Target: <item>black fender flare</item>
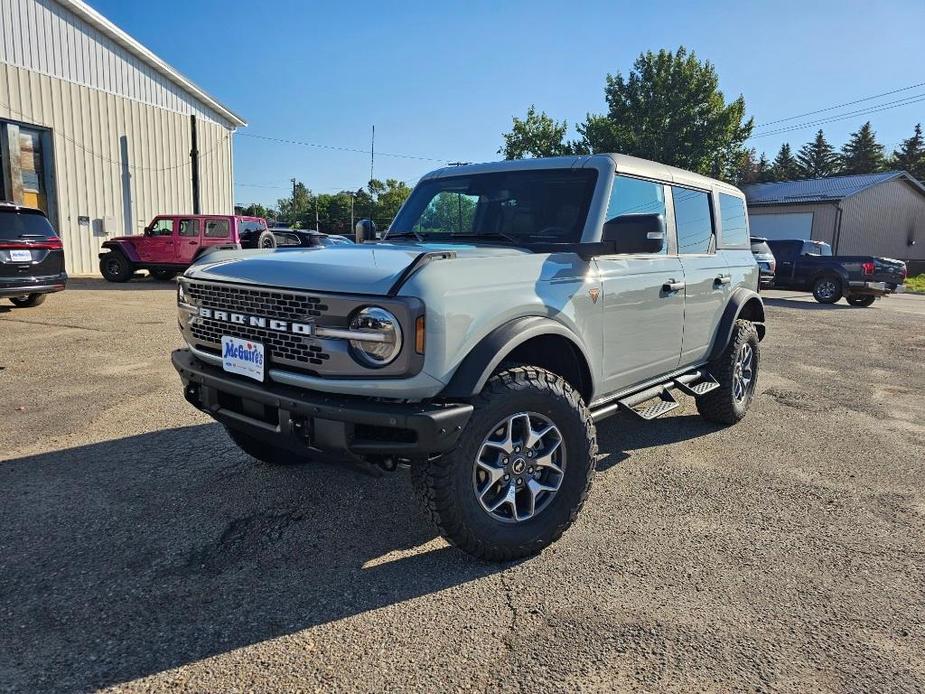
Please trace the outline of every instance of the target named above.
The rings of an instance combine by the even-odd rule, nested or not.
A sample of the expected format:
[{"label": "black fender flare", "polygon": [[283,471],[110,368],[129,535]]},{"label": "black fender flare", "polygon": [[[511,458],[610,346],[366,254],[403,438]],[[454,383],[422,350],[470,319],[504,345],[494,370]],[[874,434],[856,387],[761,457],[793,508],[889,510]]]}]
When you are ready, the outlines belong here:
[{"label": "black fender flare", "polygon": [[562,324],[550,318],[541,316],[527,316],[512,320],[496,328],[482,339],[466,356],[457,368],[441,395],[450,398],[468,398],[479,393],[494,371],[514,349],[535,337],[551,335],[565,338],[572,344],[584,360],[587,371],[593,381],[593,373],[588,355],[575,333]]},{"label": "black fender flare", "polygon": [[754,323],[760,340],[764,338],[765,332],[765,313],[763,301],[757,292],[740,286],[732,292],[721,319],[708,358],[712,360],[719,356],[727,346],[731,337],[735,323],[746,309],[750,320]]},{"label": "black fender flare", "polygon": [[[101,243],[101,248],[109,252],[120,252],[131,264],[139,264],[141,261],[134,246],[130,243],[114,240],[108,240]],[[101,260],[107,253],[101,251],[98,256]]]}]

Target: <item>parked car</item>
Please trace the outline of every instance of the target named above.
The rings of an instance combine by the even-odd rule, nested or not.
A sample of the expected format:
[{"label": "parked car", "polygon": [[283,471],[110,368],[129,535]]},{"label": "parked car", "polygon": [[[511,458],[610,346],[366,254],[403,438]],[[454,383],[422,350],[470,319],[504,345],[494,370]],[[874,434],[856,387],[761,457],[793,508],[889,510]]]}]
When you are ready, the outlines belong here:
[{"label": "parked car", "polygon": [[895,259],[867,256],[833,256],[830,245],[821,241],[793,240],[771,240],[767,242],[778,262],[774,278],[775,288],[810,290],[819,303],[832,304],[844,297],[851,306],[869,307],[878,298],[899,291],[906,277],[906,267],[904,262]]},{"label": "parked car", "polygon": [[596,422],[623,409],[649,421],[680,406],[672,393],[692,395],[702,417],[728,426],[744,418],[754,395],[759,369],[759,342],[765,334],[763,302],[757,293],[759,272],[749,244],[745,198],[737,188],[717,180],[624,155],[599,154],[445,168],[423,176],[383,239],[376,243],[245,256],[219,251],[186,270],[178,285],[179,324],[187,346],[172,355],[187,401],[223,424],[242,451],[269,463],[297,463],[320,451],[392,470],[404,462],[431,518],[452,544],[484,560],[507,560],[534,554],[558,539],[577,516],[587,496],[597,460]]},{"label": "parked car", "polygon": [[104,278],[113,282],[126,282],[139,270],[147,270],[155,279],[170,280],[204,254],[216,249],[257,248],[261,234],[268,228],[263,218],[225,215],[158,215],[144,230],[143,234],[112,238],[102,244],[103,251],[99,256],[100,271]]},{"label": "parked car", "polygon": [[67,279],[62,242],[53,229],[44,212],[39,209],[0,202],[0,297],[8,298],[16,307],[34,307],[44,302],[47,294],[64,290]]},{"label": "parked car", "polygon": [[256,247],[268,249],[276,248],[311,247],[341,245],[351,245],[353,241],[344,236],[336,235],[331,235],[314,230],[301,230],[284,227],[273,227],[262,232],[257,242]]},{"label": "parked car", "polygon": [[751,249],[759,268],[759,286],[763,289],[773,287],[776,267],[776,259],[767,243],[767,239],[759,237],[750,237]]}]

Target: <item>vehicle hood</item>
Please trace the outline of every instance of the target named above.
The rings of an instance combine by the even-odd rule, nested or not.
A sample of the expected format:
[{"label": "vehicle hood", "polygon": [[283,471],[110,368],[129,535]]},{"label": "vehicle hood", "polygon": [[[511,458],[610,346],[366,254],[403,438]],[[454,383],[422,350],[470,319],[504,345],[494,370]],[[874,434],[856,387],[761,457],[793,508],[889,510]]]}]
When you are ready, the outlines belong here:
[{"label": "vehicle hood", "polygon": [[421,254],[436,253],[447,253],[436,262],[454,262],[463,257],[488,257],[529,254],[525,250],[507,247],[448,244],[396,244],[376,243],[345,246],[266,250],[218,251],[205,256],[186,271],[185,276],[197,279],[261,285],[324,292],[387,295],[405,271]]}]

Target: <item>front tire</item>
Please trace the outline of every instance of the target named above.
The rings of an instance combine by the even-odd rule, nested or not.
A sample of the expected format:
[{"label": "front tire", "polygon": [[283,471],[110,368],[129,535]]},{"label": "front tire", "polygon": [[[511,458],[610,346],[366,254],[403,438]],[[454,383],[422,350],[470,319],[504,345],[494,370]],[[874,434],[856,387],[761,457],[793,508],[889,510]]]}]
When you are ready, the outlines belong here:
[{"label": "front tire", "polygon": [[225,427],[228,435],[241,450],[250,456],[262,462],[272,465],[284,466],[301,464],[309,462],[308,458],[278,447],[263,442],[238,430],[229,427]]},{"label": "front tire", "polygon": [[852,306],[859,307],[870,307],[875,301],[877,296],[871,295],[853,295],[846,298],[847,302]]},{"label": "front tire", "polygon": [[841,279],[833,275],[826,275],[816,279],[813,285],[813,294],[817,302],[824,304],[834,304],[842,298],[843,292]]},{"label": "front tire", "polygon": [[119,283],[127,282],[132,276],[134,272],[134,267],[122,253],[118,251],[111,251],[101,258],[99,264],[100,272],[107,281]]},{"label": "front tire", "polygon": [[153,269],[149,271],[151,275],[155,280],[162,281],[169,281],[175,278],[178,273],[176,270],[162,269]]},{"label": "front tire", "polygon": [[709,364],[709,371],[719,383],[719,387],[696,399],[696,405],[699,413],[708,421],[726,425],[735,424],[744,417],[753,398],[757,382],[759,363],[759,344],[758,335],[754,325],[749,321],[740,319],[736,321],[731,339],[722,354]]},{"label": "front tire", "polygon": [[42,304],[46,298],[46,294],[35,293],[20,297],[11,297],[10,300],[13,305],[19,308],[25,308],[34,307]]},{"label": "front tire", "polygon": [[574,521],[587,496],[594,473],[597,454],[596,430],[591,415],[578,393],[560,376],[534,366],[513,366],[493,376],[475,401],[475,410],[454,451],[442,457],[414,462],[414,485],[422,490],[425,509],[448,543],[482,560],[505,561],[535,555],[557,540]]}]

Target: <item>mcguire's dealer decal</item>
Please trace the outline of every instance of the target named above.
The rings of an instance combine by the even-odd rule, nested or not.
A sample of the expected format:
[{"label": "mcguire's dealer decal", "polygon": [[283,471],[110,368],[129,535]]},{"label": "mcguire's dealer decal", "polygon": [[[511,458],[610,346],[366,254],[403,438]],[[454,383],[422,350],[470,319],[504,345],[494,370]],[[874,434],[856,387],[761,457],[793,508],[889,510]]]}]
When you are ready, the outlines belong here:
[{"label": "mcguire's dealer decal", "polygon": [[287,321],[206,308],[199,308],[199,317],[219,321],[280,332],[309,335],[314,334],[314,323],[291,322]]}]

